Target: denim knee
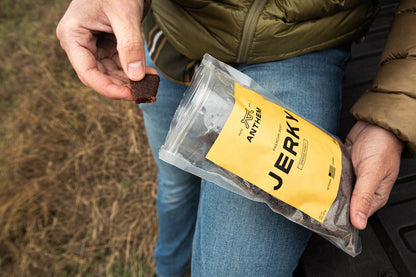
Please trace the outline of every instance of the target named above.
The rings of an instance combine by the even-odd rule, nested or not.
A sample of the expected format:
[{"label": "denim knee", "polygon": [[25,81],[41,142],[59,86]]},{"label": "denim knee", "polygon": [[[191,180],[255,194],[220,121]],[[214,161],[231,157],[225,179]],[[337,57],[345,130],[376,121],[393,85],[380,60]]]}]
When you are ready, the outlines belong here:
[{"label": "denim knee", "polygon": [[159,171],[158,178],[158,189],[157,198],[158,206],[164,206],[165,210],[173,210],[189,201],[195,201],[199,199],[200,185],[200,178],[182,171],[175,174],[165,174]]}]

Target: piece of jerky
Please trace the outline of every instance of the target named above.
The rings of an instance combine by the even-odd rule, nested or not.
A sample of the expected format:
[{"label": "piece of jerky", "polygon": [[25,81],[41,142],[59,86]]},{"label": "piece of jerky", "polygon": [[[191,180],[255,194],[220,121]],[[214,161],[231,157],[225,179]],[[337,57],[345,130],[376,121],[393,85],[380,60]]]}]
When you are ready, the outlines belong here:
[{"label": "piece of jerky", "polygon": [[130,80],[130,88],[133,98],[133,99],[137,104],[144,103],[152,103],[156,101],[156,96],[160,80],[159,76],[155,74],[146,74],[144,78],[142,80],[138,81],[134,81]]},{"label": "piece of jerky", "polygon": [[218,137],[219,136],[219,132],[211,130],[211,131],[208,132],[201,136],[200,137],[201,140],[207,144],[207,145],[212,146]]}]

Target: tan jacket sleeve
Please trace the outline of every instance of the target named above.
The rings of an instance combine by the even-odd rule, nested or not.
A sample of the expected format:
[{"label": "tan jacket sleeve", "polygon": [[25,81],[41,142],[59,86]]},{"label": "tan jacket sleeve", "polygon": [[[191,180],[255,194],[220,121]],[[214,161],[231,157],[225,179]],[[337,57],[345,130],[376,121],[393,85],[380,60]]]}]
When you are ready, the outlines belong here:
[{"label": "tan jacket sleeve", "polygon": [[372,88],[365,92],[358,100],[352,108],[351,111],[356,119],[363,120],[372,123],[389,130],[395,134],[398,138],[406,143],[406,153],[413,157],[416,157],[416,0],[403,0],[400,5],[397,11],[385,46],[383,50],[375,79]]}]

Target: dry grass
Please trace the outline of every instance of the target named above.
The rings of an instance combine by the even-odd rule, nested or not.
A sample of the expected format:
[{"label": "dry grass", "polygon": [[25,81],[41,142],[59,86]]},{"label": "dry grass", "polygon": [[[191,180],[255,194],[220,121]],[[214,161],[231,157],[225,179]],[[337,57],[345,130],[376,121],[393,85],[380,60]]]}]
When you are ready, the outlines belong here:
[{"label": "dry grass", "polygon": [[79,82],[55,37],[55,27],[69,1],[2,0],[0,6],[0,117],[0,276],[147,276],[153,273],[152,251],[157,231],[155,209],[155,177],[156,169],[147,143],[140,112],[134,103],[108,100],[85,87]]}]

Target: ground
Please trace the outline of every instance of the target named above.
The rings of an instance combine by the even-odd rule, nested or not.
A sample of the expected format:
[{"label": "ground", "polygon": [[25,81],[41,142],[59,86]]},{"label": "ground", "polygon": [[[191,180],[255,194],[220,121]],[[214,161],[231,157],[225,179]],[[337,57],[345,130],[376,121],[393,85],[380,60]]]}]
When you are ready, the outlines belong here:
[{"label": "ground", "polygon": [[0,129],[0,276],[152,276],[154,263],[152,253],[157,230],[155,209],[156,179],[156,167],[147,143],[140,111],[133,102],[118,101],[106,99],[83,85],[76,76],[55,36],[55,27],[70,1],[39,0],[2,0],[0,6]]}]

